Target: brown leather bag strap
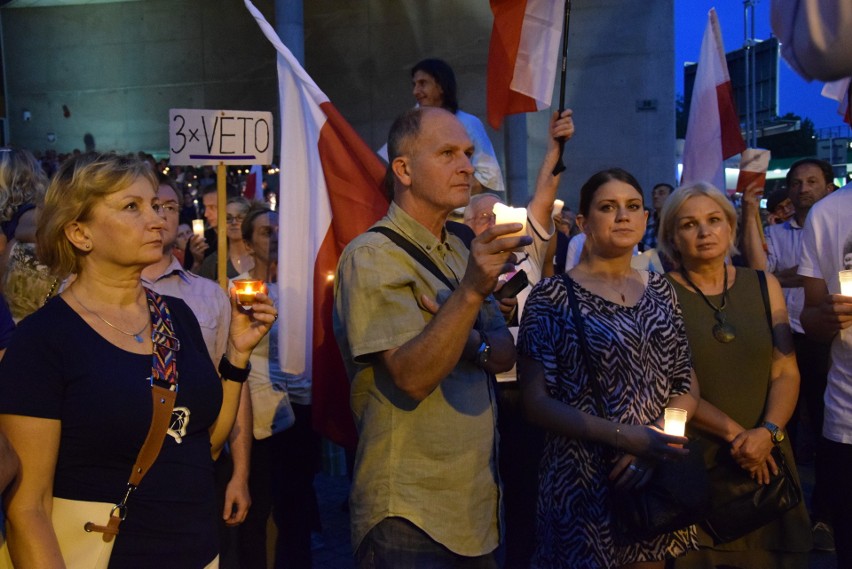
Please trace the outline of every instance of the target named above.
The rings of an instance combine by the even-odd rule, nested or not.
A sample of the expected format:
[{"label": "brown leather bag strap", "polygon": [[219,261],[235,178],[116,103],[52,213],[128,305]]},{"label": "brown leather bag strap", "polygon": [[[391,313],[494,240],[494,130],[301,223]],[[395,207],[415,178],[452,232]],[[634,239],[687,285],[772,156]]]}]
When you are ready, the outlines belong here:
[{"label": "brown leather bag strap", "polygon": [[153,412],[152,421],[144,443],[140,450],[132,471],[125,496],[111,511],[109,521],[106,526],[99,525],[89,521],[83,526],[87,532],[99,532],[104,534],[104,541],[109,542],[119,533],[118,527],[126,515],[126,502],[155,461],[163,445],[168,428],[170,424],[177,393],[173,391],[154,384],[152,388]]},{"label": "brown leather bag strap", "polygon": [[138,454],[130,476],[124,497],[113,507],[107,525],[103,526],[88,521],[84,527],[87,532],[99,532],[104,534],[103,540],[109,543],[118,533],[118,527],[127,515],[127,502],[160,453],[171,422],[177,394],[177,377],[176,352],[180,349],[180,345],[174,333],[168,308],[160,296],[145,288],[152,320],[152,340],[154,347],[151,382],[152,405],[153,409],[151,423],[145,440]]},{"label": "brown leather bag strap", "polygon": [[154,384],[152,388],[153,412],[152,422],[144,443],[140,450],[133,468],[128,484],[138,486],[142,479],[155,461],[161,449],[172,418],[177,392]]}]

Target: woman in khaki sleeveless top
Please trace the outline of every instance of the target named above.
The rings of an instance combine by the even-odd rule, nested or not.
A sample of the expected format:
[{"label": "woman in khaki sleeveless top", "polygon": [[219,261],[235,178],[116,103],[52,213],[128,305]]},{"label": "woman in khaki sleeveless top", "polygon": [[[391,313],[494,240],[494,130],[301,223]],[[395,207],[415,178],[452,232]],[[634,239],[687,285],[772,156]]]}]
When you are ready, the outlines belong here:
[{"label": "woman in khaki sleeveless top", "polygon": [[[797,477],[791,447],[784,435],[784,427],[795,409],[798,393],[799,377],[785,303],[779,283],[773,275],[766,275],[772,324],[770,328],[756,270],[732,267],[729,261],[736,232],[736,212],[726,196],[709,184],[700,183],[680,188],[669,197],[662,211],[658,242],[662,250],[676,261],[677,268],[666,275],[675,289],[683,311],[695,372],[701,384],[701,401],[690,425],[691,432],[706,441],[705,460],[712,467],[719,451],[729,451],[739,466],[759,481],[768,481],[776,466],[770,455],[774,445],[780,445],[788,465]],[[756,568],[807,567],[807,555],[811,547],[810,528],[804,502],[766,526],[730,543],[714,545],[712,539],[699,529],[700,549],[675,561],[676,568],[713,568],[717,567]]]}]

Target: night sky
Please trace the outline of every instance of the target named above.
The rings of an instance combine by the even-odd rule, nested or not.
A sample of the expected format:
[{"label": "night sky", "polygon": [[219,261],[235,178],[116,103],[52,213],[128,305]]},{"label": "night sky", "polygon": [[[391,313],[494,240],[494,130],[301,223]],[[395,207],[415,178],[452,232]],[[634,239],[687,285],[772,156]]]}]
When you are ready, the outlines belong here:
[{"label": "night sky", "polygon": [[[708,21],[707,14],[712,6],[716,8],[726,52],[742,48],[744,41],[744,9],[742,0],[675,0],[675,92],[683,95],[683,63],[698,61],[703,34]],[[816,81],[808,83],[789,68],[782,58],[779,65],[779,117],[790,112],[813,121],[816,128],[831,127],[843,124],[842,117],[837,112],[837,103],[820,95],[824,83]],[[758,0],[755,9],[755,38],[759,40],[771,37],[770,14],[770,0]]]}]

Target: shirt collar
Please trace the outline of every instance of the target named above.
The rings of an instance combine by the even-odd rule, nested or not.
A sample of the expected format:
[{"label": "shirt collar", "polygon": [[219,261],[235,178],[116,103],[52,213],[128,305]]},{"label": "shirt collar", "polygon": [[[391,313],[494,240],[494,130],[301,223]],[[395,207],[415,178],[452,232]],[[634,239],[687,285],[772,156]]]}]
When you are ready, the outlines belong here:
[{"label": "shirt collar", "polygon": [[176,257],[172,255],[169,265],[164,270],[158,277],[151,279],[142,278],[142,281],[151,284],[163,279],[173,274],[177,274],[183,281],[188,283],[190,279],[193,275],[183,268],[183,267]]},{"label": "shirt collar", "polygon": [[424,226],[416,220],[394,202],[391,202],[387,215],[388,220],[394,225],[401,230],[408,239],[422,248],[426,251],[430,252],[443,244],[446,248],[450,246],[447,242],[448,234],[444,227],[441,231],[441,238],[439,239],[434,235]]}]

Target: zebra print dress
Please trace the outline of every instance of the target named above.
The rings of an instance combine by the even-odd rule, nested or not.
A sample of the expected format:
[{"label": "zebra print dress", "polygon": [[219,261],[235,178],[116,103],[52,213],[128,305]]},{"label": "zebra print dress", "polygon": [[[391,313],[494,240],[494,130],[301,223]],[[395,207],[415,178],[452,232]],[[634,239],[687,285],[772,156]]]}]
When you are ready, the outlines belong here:
[{"label": "zebra print dress", "polygon": [[[518,339],[518,352],[542,363],[544,368],[546,384],[551,397],[592,415],[598,415],[570,312],[566,286],[573,286],[583,317],[591,357],[596,363],[611,420],[631,424],[649,424],[660,416],[670,397],[689,392],[691,372],[690,352],[680,309],[672,287],[662,276],[649,272],[644,294],[634,306],[626,307],[602,299],[562,275],[543,280],[532,291],[525,307]],[[615,454],[612,448],[549,433],[539,471],[539,488],[537,542],[533,566],[541,568],[604,569],[631,562],[659,560],[679,556],[696,547],[694,528],[662,535],[647,541],[626,544],[616,536],[611,525],[610,489],[607,479]]]}]

